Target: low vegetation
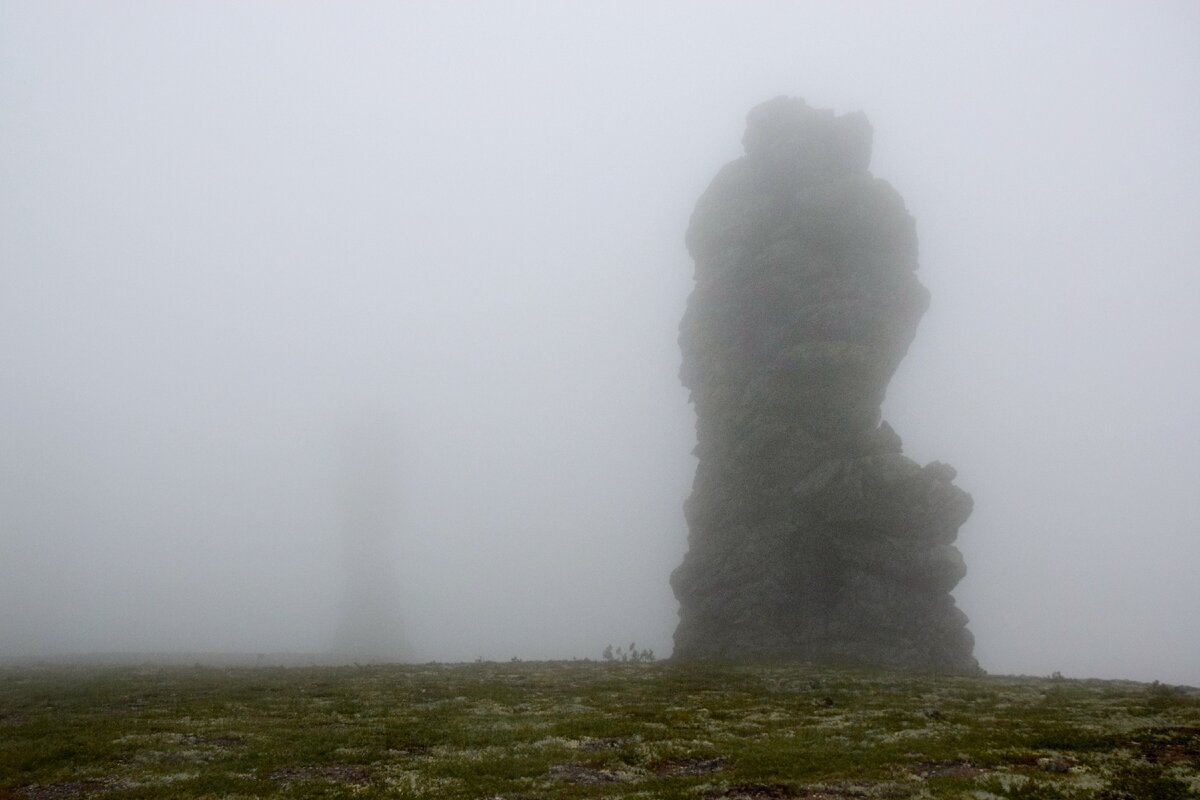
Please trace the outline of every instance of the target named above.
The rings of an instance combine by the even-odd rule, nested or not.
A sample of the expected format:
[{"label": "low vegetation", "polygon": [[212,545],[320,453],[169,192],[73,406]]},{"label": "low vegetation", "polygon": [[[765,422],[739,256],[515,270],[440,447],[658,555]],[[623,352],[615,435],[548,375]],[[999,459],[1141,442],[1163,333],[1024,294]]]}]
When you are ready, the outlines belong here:
[{"label": "low vegetation", "polygon": [[292,668],[118,667],[0,669],[0,798],[302,797],[487,798],[685,798],[692,800],[791,798],[1163,799],[1200,797],[1200,691],[1163,685],[1042,678],[931,676],[797,666],[683,665],[669,662],[615,661]]}]

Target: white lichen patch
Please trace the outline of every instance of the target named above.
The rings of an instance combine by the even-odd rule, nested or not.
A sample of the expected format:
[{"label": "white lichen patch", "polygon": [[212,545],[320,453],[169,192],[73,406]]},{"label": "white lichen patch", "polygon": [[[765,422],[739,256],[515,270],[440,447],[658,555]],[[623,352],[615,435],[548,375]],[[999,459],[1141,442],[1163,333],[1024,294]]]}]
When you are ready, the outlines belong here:
[{"label": "white lichen patch", "polygon": [[382,781],[387,788],[397,792],[420,797],[442,797],[455,790],[459,789],[464,785],[461,779],[446,777],[432,777],[415,770],[402,770],[383,774]]},{"label": "white lichen patch", "polygon": [[862,717],[858,715],[852,716],[845,714],[832,714],[820,717],[811,721],[810,725],[821,728],[845,728],[860,724],[862,721]]},{"label": "white lichen patch", "polygon": [[372,752],[369,748],[363,747],[339,747],[334,750],[336,756],[350,760],[354,760],[366,758]]},{"label": "white lichen patch", "polygon": [[529,747],[540,749],[551,748],[578,749],[582,746],[581,739],[573,739],[555,736],[550,736],[538,740],[534,742],[529,743]]},{"label": "white lichen patch", "polygon": [[174,773],[144,776],[140,779],[139,783],[145,785],[168,784],[194,779],[200,776],[200,772],[176,772]]},{"label": "white lichen patch", "polygon": [[765,726],[770,724],[787,722],[792,720],[793,715],[782,710],[767,707],[769,708],[757,708],[747,712],[742,718],[744,723],[750,723]]},{"label": "white lichen patch", "polygon": [[466,713],[475,716],[506,716],[511,715],[515,712],[512,707],[505,705],[493,700],[486,699],[478,701],[473,705],[466,709]]}]

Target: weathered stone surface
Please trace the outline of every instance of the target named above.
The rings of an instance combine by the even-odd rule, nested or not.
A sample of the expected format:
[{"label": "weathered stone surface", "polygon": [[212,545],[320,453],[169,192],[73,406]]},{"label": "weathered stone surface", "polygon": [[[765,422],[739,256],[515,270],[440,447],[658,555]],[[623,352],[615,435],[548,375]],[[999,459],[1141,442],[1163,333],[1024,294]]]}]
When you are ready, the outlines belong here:
[{"label": "weathered stone surface", "polygon": [[949,592],[966,570],[953,541],[973,508],[970,496],[953,485],[954,469],[937,461],[923,467],[902,455],[900,439],[879,413],[889,379],[909,347],[929,297],[918,281],[915,224],[895,189],[868,173],[872,133],[865,116],[812,109],[799,99],[780,97],[751,110],[744,140],[746,155],[723,168],[697,203],[686,238],[697,280],[680,328],[683,379],[697,412],[698,472],[685,511],[690,529],[688,554],[671,579],[681,606],[674,651],[677,658],[849,659],[903,668],[974,672],[973,639]]}]

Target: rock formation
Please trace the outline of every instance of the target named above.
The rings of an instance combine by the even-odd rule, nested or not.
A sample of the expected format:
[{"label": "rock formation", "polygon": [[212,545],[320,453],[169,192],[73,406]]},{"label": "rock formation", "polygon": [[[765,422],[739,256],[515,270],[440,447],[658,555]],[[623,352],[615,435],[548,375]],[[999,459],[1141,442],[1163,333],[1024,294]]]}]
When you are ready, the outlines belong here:
[{"label": "rock formation", "polygon": [[396,545],[401,530],[398,494],[401,485],[399,436],[387,416],[368,412],[361,415],[345,433],[340,493],[341,527],[345,575],[340,622],[336,631],[331,655],[335,658],[362,663],[394,662],[403,660],[407,654],[399,609],[396,563]]},{"label": "rock formation", "polygon": [[901,440],[879,416],[887,385],[912,340],[929,295],[918,281],[915,224],[895,189],[868,173],[873,131],[862,112],[839,116],[782,96],[752,109],[743,141],[746,155],[723,167],[696,205],[686,238],[695,266],[695,286],[680,328],[683,378],[697,413],[698,463],[693,491],[684,508],[689,525],[689,551],[671,581],[681,606],[674,651],[678,658],[770,658],[847,661],[921,670],[976,672],[972,637],[950,591],[966,572],[953,540],[972,509],[972,497],[952,484],[955,470],[937,461],[923,467],[901,454]]}]

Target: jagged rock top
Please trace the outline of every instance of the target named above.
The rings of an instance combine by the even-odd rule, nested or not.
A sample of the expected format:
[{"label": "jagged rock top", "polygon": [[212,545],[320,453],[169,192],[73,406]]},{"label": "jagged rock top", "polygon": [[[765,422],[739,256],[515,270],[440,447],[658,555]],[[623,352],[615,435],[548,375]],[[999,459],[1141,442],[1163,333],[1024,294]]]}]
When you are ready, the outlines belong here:
[{"label": "jagged rock top", "polygon": [[[778,97],[750,110],[743,140],[746,155],[725,165],[696,205],[686,237],[688,249],[697,262],[697,278],[754,261],[738,251],[804,239],[814,252],[848,252],[859,266],[887,263],[887,269],[917,270],[916,228],[899,194],[888,183],[869,174],[873,130],[862,111],[836,116],[833,111],[814,109],[800,98]],[[797,265],[805,260],[789,259]]]},{"label": "jagged rock top", "polygon": [[800,98],[781,96],[754,107],[747,115],[747,129],[743,137],[745,152],[750,159],[785,171],[792,177],[801,177],[809,181],[867,172],[870,163],[873,131],[865,115],[860,111],[838,116],[831,110],[814,109]]}]

